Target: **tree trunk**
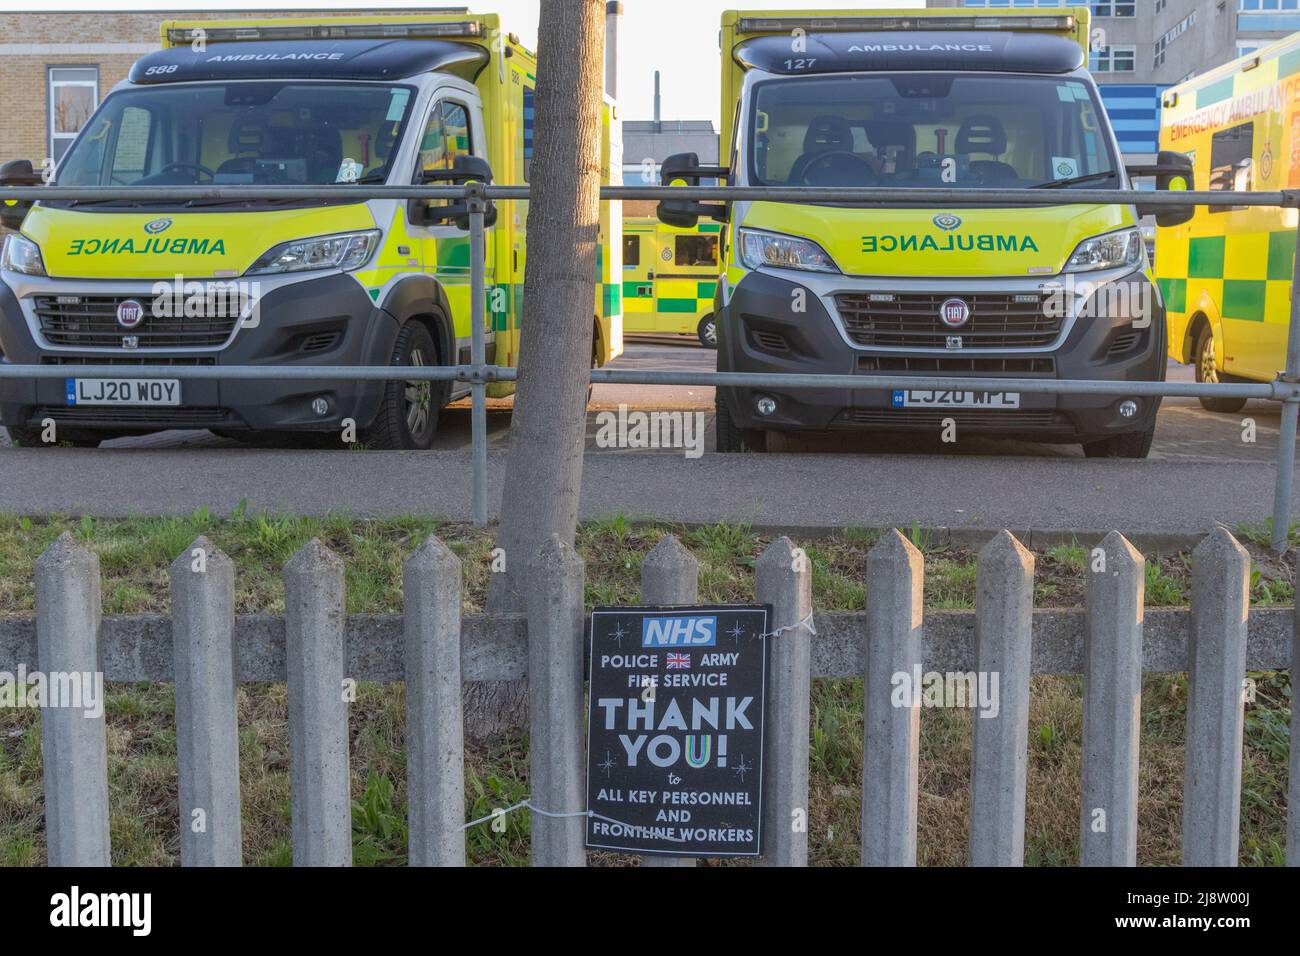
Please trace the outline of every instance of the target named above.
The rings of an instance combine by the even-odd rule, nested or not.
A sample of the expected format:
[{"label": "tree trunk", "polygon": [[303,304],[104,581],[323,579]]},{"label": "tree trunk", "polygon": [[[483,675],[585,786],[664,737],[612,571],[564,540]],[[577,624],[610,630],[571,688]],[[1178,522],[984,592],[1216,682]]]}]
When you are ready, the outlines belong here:
[{"label": "tree trunk", "polygon": [[528,564],[552,532],[572,546],[575,537],[586,427],[586,401],[591,360],[598,248],[604,3],[599,0],[541,0],[535,123],[520,356],[498,544],[504,549],[505,571],[492,574],[488,606],[494,610],[523,610],[524,578]]}]

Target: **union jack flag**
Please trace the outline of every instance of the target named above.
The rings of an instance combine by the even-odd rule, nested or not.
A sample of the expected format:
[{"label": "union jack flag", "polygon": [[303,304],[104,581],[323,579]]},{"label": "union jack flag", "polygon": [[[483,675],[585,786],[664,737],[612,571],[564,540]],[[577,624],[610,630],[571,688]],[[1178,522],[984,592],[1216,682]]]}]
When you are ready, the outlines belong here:
[{"label": "union jack flag", "polygon": [[690,658],[688,654],[682,653],[673,653],[669,652],[666,657],[666,663],[667,669],[688,669],[690,666]]}]

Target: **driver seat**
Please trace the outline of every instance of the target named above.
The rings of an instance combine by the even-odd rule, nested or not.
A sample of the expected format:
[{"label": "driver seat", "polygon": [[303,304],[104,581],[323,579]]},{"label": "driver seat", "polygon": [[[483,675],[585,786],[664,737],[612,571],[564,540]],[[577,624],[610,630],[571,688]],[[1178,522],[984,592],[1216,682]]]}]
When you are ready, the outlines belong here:
[{"label": "driver seat", "polygon": [[853,152],[854,140],[852,129],[848,121],[843,116],[827,114],[815,117],[808,126],[803,143],[803,153],[794,161],[786,182],[791,185],[798,185],[802,183],[804,174],[811,163],[820,156],[829,152]]},{"label": "driver seat", "polygon": [[958,131],[955,144],[955,153],[967,156],[969,172],[979,177],[981,183],[988,184],[1014,183],[1018,181],[1018,175],[1012,166],[999,160],[969,160],[970,153],[980,153],[995,157],[999,156],[1007,150],[1008,142],[1004,126],[996,116],[981,116],[970,116],[963,121]]},{"label": "driver seat", "polygon": [[222,162],[215,172],[219,174],[250,174],[256,171],[256,161],[263,153],[266,143],[268,131],[260,121],[249,116],[237,117],[232,123],[228,136],[227,150],[235,157]]}]

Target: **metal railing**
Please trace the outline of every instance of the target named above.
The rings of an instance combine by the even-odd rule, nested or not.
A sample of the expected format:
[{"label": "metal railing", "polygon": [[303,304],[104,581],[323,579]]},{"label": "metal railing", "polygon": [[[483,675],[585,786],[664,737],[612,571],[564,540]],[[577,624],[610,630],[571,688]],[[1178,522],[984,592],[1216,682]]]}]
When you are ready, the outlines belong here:
[{"label": "metal railing", "polygon": [[[460,186],[360,186],[0,187],[0,201],[120,200],[125,201],[257,200],[272,197],[289,200],[464,199],[467,205],[471,248],[471,363],[441,367],[309,366],[132,366],[133,374],[189,380],[295,379],[300,380],[457,381],[471,385],[471,410],[474,524],[487,525],[486,385],[515,380],[515,369],[486,363],[485,211],[489,200],[528,200],[530,187],[471,184]],[[790,388],[1014,390],[1029,393],[1266,399],[1282,405],[1270,544],[1278,554],[1286,550],[1294,472],[1297,421],[1300,417],[1300,322],[1296,321],[1300,274],[1300,233],[1298,229],[1285,367],[1268,383],[1187,383],[929,375],[851,374],[842,375],[592,369],[592,383]],[[1142,205],[1149,208],[1203,206],[1266,206],[1300,208],[1300,191],[1262,192],[1206,191],[1163,192],[1103,189],[885,189],[873,187],[604,186],[601,200],[660,199],[846,204],[868,208],[934,208],[948,206]],[[66,366],[0,364],[0,378],[66,378]],[[77,365],[78,375],[119,376],[121,366]]]}]

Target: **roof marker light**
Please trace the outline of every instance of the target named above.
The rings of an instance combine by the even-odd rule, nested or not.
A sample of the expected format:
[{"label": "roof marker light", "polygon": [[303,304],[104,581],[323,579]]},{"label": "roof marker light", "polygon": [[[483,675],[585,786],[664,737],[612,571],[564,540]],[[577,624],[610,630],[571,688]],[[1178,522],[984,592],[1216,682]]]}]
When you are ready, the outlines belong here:
[{"label": "roof marker light", "polygon": [[207,43],[265,40],[289,41],[327,39],[414,39],[448,37],[480,37],[483,32],[481,22],[461,21],[410,23],[376,23],[215,27],[203,26],[168,28],[167,41],[176,45],[188,45],[201,35]]}]

